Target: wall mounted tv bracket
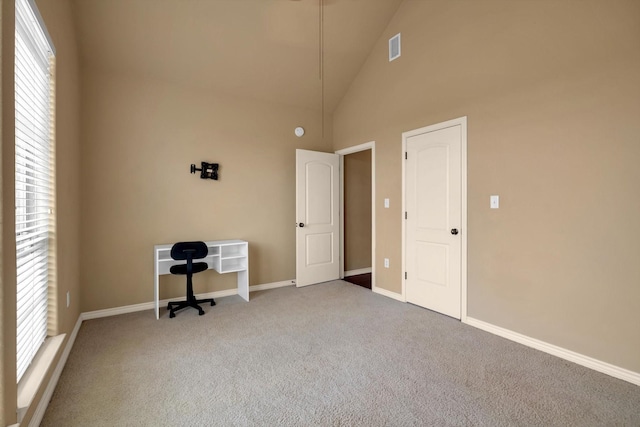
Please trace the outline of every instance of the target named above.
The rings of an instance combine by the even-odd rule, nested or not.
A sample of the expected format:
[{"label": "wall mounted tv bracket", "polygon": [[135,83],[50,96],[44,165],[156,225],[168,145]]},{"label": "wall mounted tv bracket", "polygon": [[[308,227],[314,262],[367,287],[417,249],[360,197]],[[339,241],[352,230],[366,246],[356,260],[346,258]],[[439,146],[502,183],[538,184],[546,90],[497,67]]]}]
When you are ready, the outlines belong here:
[{"label": "wall mounted tv bracket", "polygon": [[209,179],[218,180],[218,172],[219,164],[213,163],[201,162],[201,168],[196,168],[196,164],[191,164],[190,171],[193,175],[196,171],[200,171],[200,179]]}]

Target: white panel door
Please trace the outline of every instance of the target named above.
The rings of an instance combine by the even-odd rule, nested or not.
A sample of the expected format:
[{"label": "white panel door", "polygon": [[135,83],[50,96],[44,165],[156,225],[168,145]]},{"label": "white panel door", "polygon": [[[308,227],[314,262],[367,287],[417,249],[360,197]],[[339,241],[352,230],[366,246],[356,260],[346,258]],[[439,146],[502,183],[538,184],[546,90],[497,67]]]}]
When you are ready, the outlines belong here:
[{"label": "white panel door", "polygon": [[461,319],[461,234],[467,230],[461,230],[462,218],[462,182],[461,167],[462,125],[455,125],[442,128],[432,127],[406,134],[405,197],[406,216],[405,225],[405,266],[406,270],[405,289],[407,301],[452,317]]},{"label": "white panel door", "polygon": [[318,152],[298,149],[296,153],[296,281],[297,287],[339,279],[339,156],[335,154]]}]

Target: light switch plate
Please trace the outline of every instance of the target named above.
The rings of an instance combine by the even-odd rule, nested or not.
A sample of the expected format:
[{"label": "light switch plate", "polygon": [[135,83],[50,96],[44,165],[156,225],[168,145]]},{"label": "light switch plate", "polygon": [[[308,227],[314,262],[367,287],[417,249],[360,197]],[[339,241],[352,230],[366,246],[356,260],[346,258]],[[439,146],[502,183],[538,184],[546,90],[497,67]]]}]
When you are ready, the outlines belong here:
[{"label": "light switch plate", "polygon": [[389,260],[388,258],[384,258],[384,266],[385,268],[389,268]]},{"label": "light switch plate", "polygon": [[385,198],[384,201],[384,206],[385,208],[389,208],[390,205],[389,198]]},{"label": "light switch plate", "polygon": [[493,209],[499,209],[499,195],[491,195],[490,198],[490,208]]}]

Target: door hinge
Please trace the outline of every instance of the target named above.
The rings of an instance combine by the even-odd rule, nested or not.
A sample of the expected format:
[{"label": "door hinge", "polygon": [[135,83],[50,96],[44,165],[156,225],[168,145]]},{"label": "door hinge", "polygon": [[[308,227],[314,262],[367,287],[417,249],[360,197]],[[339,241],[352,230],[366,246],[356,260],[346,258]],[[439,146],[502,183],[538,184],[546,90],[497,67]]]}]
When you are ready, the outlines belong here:
[{"label": "door hinge", "polygon": [[407,272],[404,273],[405,279],[406,281],[407,279]]},{"label": "door hinge", "polygon": [[405,213],[405,220],[408,219],[407,212],[406,210]]},{"label": "door hinge", "polygon": [[408,159],[408,152],[405,152],[405,159]]}]

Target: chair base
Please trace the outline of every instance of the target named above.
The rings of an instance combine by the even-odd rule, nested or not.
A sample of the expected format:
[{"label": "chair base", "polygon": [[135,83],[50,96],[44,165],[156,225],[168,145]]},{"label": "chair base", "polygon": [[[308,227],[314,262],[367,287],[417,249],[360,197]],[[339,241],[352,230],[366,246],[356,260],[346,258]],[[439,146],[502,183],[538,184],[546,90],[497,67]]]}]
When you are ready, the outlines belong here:
[{"label": "chair base", "polygon": [[175,318],[175,312],[184,308],[191,307],[197,309],[200,315],[204,315],[205,313],[203,309],[198,304],[210,302],[211,306],[215,306],[216,304],[213,298],[199,300],[195,299],[188,299],[184,301],[177,301],[168,303],[167,308],[170,313],[170,318]]}]

